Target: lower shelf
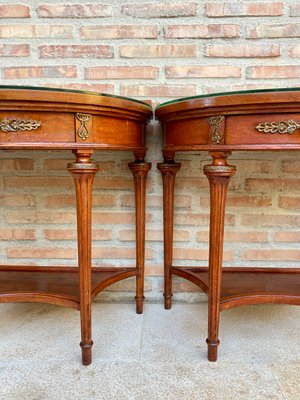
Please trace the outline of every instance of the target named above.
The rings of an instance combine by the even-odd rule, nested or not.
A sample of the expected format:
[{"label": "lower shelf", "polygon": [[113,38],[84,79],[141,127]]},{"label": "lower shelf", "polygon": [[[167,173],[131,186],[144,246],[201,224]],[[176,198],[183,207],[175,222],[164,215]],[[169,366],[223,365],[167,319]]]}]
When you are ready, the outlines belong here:
[{"label": "lower shelf", "polygon": [[[221,309],[228,309],[239,305],[267,303],[286,304],[300,305],[300,269],[268,268],[227,268],[222,268],[221,299]],[[208,285],[209,281],[208,268],[196,267],[172,267],[172,274],[182,277],[194,283],[208,294]]]},{"label": "lower shelf", "polygon": [[[70,267],[44,267],[22,266],[0,266],[0,302],[42,302],[70,307],[79,309],[79,272],[78,268]],[[114,283],[129,277],[137,275],[137,268],[98,268],[92,268],[92,299],[102,290],[106,287]]]}]

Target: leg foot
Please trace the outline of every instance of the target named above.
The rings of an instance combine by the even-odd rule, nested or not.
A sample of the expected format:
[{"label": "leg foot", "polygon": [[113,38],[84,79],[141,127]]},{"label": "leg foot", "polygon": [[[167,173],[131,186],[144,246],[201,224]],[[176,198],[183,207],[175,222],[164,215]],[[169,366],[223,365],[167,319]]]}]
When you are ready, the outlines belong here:
[{"label": "leg foot", "polygon": [[85,365],[90,365],[92,361],[92,351],[93,341],[86,343],[81,342],[80,345],[82,349],[82,364]]},{"label": "leg foot", "polygon": [[218,361],[217,360],[218,347],[220,342],[219,340],[215,341],[212,341],[208,339],[207,338],[206,342],[208,346],[208,360],[212,362]]},{"label": "leg foot", "polygon": [[168,295],[166,294],[164,294],[164,308],[167,310],[171,309],[172,303],[172,293]]},{"label": "leg foot", "polygon": [[143,309],[144,301],[145,297],[144,296],[142,297],[136,297],[138,296],[135,297],[136,303],[136,312],[137,314],[141,314],[143,313]]}]

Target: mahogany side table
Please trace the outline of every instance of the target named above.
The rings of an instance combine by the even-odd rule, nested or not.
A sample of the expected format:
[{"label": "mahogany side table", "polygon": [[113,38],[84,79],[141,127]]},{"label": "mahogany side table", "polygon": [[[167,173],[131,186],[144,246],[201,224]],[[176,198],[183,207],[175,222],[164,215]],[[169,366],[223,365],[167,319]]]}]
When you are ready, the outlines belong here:
[{"label": "mahogany side table", "polygon": [[[156,117],[164,126],[164,146],[162,150],[164,162],[157,165],[163,180],[164,242],[164,287],[165,309],[171,308],[172,286],[172,276],[177,275],[194,283],[208,294],[208,360],[216,361],[219,342],[219,319],[220,311],[234,307],[248,304],[271,303],[300,305],[300,268],[236,268],[222,267],[223,240],[225,208],[227,188],[230,178],[235,172],[235,167],[227,164],[227,159],[232,151],[241,150],[253,151],[258,150],[300,150],[300,88],[262,90],[213,94],[180,99],[159,105],[156,109]],[[212,164],[204,166],[204,174],[208,177],[210,188],[210,230],[208,267],[181,267],[173,265],[173,233],[174,187],[175,177],[181,165],[174,161],[175,153],[185,151],[208,151],[212,158]]]},{"label": "mahogany side table", "polygon": [[[71,150],[76,158],[75,162],[68,165],[68,169],[74,180],[76,196],[78,257],[78,267],[58,267],[12,266],[6,265],[0,266],[0,302],[42,302],[71,307],[80,311],[81,323],[82,364],[87,365],[91,363],[92,334],[91,329],[91,302],[98,293],[106,287],[118,281],[132,276],[136,276],[136,311],[141,314],[143,310],[144,290],[145,218],[145,200],[146,178],[151,165],[143,160],[146,154],[145,139],[145,126],[152,113],[151,107],[145,103],[121,97],[81,91],[43,88],[0,86],[0,149],[7,150]],[[91,267],[91,215],[93,179],[99,168],[90,158],[94,150],[108,150],[133,151],[136,160],[128,164],[133,174],[135,190],[136,224],[136,267],[128,268],[98,268]]]}]

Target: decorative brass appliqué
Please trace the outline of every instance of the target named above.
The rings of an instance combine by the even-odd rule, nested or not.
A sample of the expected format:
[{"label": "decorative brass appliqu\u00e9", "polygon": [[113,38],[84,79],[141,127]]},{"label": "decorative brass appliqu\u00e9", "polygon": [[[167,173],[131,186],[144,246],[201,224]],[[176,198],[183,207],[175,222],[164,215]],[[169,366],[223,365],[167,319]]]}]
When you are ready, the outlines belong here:
[{"label": "decorative brass appliqu\u00e9", "polygon": [[293,134],[296,130],[300,128],[300,125],[296,122],[292,120],[287,120],[289,121],[271,122],[263,122],[256,126],[256,128],[259,132],[268,133],[272,133],[270,134],[276,133],[285,134],[285,133],[289,134]]},{"label": "decorative brass appliqu\u00e9", "polygon": [[41,122],[40,121],[30,120],[25,120],[11,119],[5,118],[0,120],[0,129],[4,132],[9,132],[26,131],[35,130],[39,128],[41,126]]},{"label": "decorative brass appliqu\u00e9", "polygon": [[223,133],[221,130],[220,126],[221,124],[224,120],[224,116],[214,116],[208,118],[208,123],[213,127],[212,140],[212,141],[219,144],[223,137]]},{"label": "decorative brass appliqu\u00e9", "polygon": [[78,113],[77,112],[76,117],[81,123],[79,128],[77,132],[78,136],[83,140],[85,140],[88,138],[89,134],[88,127],[87,129],[86,123],[91,119],[91,115],[89,114]]}]

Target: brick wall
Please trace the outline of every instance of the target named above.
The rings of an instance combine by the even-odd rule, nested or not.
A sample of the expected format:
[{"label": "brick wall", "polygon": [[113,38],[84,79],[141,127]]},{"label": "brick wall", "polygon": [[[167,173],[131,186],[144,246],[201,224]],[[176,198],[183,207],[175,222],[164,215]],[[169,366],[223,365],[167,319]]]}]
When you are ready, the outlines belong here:
[{"label": "brick wall", "polygon": [[[150,100],[155,104],[173,98],[220,91],[260,88],[300,86],[300,18],[300,5],[296,0],[274,1],[156,1],[128,2],[124,0],[97,1],[25,0],[21,2],[0,1],[0,84],[62,87],[93,90]],[[66,164],[73,158],[69,152],[2,152],[0,162],[0,237],[3,241],[0,250],[0,262],[46,265],[76,265],[76,247],[75,210],[72,180],[66,171]],[[247,153],[248,162],[242,152],[231,156],[231,163],[237,165],[238,171],[230,184],[226,222],[225,265],[296,266],[300,256],[299,238],[300,210],[300,161],[296,153]],[[131,172],[126,168],[132,154],[97,152],[94,159],[100,162],[101,169],[95,181],[94,200],[94,233],[93,254],[95,263],[134,265],[134,215]],[[176,216],[174,254],[177,264],[205,265],[207,260],[208,220],[208,185],[201,171],[208,159],[207,155],[183,154],[177,157],[182,163],[176,186]],[[146,274],[147,298],[161,298],[163,253],[162,238],[162,195],[161,178],[154,166],[160,159],[161,136],[157,122],[149,124],[147,159],[154,164],[148,182]],[[132,297],[134,279],[115,284],[100,296],[111,299]],[[177,299],[189,300],[201,297],[193,285],[178,279],[175,285]]]}]

